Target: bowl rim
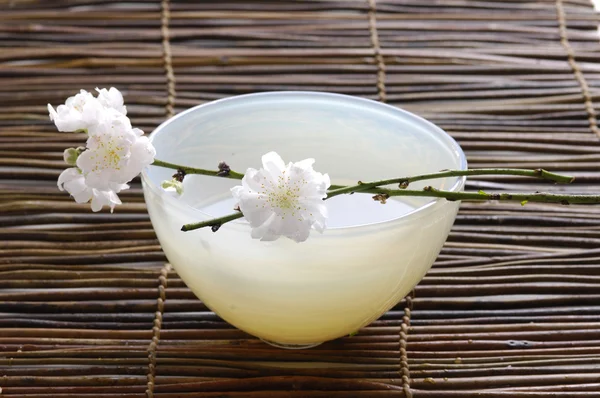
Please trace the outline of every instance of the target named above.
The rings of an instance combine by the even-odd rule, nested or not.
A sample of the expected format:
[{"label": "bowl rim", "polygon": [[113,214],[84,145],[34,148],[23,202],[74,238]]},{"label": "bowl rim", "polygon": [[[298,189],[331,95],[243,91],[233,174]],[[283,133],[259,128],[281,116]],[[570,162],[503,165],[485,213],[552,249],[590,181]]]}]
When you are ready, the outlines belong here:
[{"label": "bowl rim", "polygon": [[[460,163],[458,170],[467,170],[467,160],[463,150],[453,137],[438,126],[422,117],[395,106],[365,98],[342,94],[316,91],[269,91],[267,92],[252,93],[232,96],[204,103],[190,108],[166,120],[157,127],[148,135],[150,142],[170,124],[190,113],[206,108],[218,106],[227,103],[257,97],[286,96],[292,97],[301,96],[317,96],[327,99],[340,99],[348,101],[354,101],[359,104],[363,103],[396,113],[425,125],[428,130],[436,135],[449,149],[458,154]],[[399,216],[382,221],[338,227],[330,227],[326,229],[339,231],[349,229],[365,228],[404,221],[423,216],[434,211],[445,203],[445,199],[432,197],[427,203]],[[186,203],[180,201],[153,182],[148,173],[149,165],[144,168],[141,173],[141,178],[143,189],[149,189],[162,198],[164,203],[184,211],[202,215],[202,219],[218,217],[193,207]],[[466,181],[466,176],[456,177],[456,181],[448,190],[455,192],[462,190]],[[250,226],[243,218],[230,222],[234,224]]]}]

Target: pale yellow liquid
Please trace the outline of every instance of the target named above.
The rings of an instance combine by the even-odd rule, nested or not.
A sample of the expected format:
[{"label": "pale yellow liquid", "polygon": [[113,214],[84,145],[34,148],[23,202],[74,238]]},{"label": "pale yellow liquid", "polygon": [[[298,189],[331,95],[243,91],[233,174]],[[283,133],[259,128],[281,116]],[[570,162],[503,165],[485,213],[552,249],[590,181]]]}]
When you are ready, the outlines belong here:
[{"label": "pale yellow liquid", "polygon": [[[454,220],[457,204],[446,202],[431,203],[431,207],[400,220],[393,220],[431,201],[425,198],[388,201],[386,205],[375,202],[367,195],[340,196],[326,202],[330,210],[329,229],[322,235],[314,231],[306,242],[300,244],[284,238],[271,243],[251,239],[249,226],[242,220],[224,225],[216,234],[207,229],[185,233],[178,230],[183,224],[230,213],[234,204],[228,191],[237,181],[200,176],[188,176],[185,183],[185,194],[177,200],[145,186],[146,197],[153,224],[165,253],[181,277],[200,299],[225,320],[250,334],[283,344],[311,344],[333,339],[353,332],[375,319],[401,299],[422,277],[435,259]],[[154,141],[159,159],[213,169],[220,160],[226,160],[234,170],[243,171],[248,167],[260,167],[260,155],[275,149],[287,161],[297,161],[309,157],[316,158],[315,170],[329,173],[334,184],[350,184],[359,179],[363,181],[429,172],[458,166],[456,154],[419,130],[419,126],[403,125],[393,118],[364,109],[345,106],[338,107],[315,100],[290,103],[275,101],[267,109],[260,103],[213,112],[169,127],[168,140],[159,135]],[[171,175],[173,171],[153,167],[145,178],[156,184]],[[449,187],[455,181],[448,179],[434,182],[437,187]]]}]

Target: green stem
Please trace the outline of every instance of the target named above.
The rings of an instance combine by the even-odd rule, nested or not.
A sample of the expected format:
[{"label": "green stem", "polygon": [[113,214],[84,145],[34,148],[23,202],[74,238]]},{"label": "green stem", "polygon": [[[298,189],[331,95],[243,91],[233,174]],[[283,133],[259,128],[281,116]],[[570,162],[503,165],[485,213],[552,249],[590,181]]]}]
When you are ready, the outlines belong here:
[{"label": "green stem", "polygon": [[582,195],[556,194],[540,192],[532,193],[498,193],[472,192],[457,192],[441,190],[428,186],[420,190],[403,190],[405,189],[393,190],[379,189],[379,194],[389,196],[387,197],[396,196],[433,197],[444,198],[451,201],[469,200],[476,201],[488,201],[492,200],[530,202],[551,203],[559,203],[564,205],[575,204],[600,204],[600,195]]},{"label": "green stem", "polygon": [[536,169],[522,169],[500,168],[481,168],[477,169],[457,170],[446,170],[435,173],[424,174],[408,177],[398,183],[405,188],[412,182],[430,179],[458,176],[489,175],[505,175],[522,176],[545,179],[553,181],[557,183],[572,183],[575,179],[574,177],[553,173],[540,168]]},{"label": "green stem", "polygon": [[[469,170],[446,170],[435,173],[423,174],[414,176],[375,181],[365,183],[361,182],[352,186],[332,185],[328,194],[327,199],[343,194],[348,194],[356,192],[365,192],[378,194],[376,201],[386,197],[397,196],[437,197],[453,201],[466,200],[486,201],[491,200],[508,200],[526,202],[542,202],[568,204],[583,203],[600,203],[600,195],[572,195],[541,193],[528,194],[510,193],[497,193],[489,194],[481,192],[477,193],[471,192],[456,192],[439,190],[429,186],[420,191],[404,189],[412,182],[424,180],[451,177],[481,175],[510,175],[523,176],[547,179],[559,183],[569,183],[573,181],[574,177],[552,173],[542,169],[471,169]],[[230,170],[225,174],[220,170],[209,170],[184,166],[155,159],[153,165],[182,171],[186,174],[196,174],[241,180],[244,175],[240,173]],[[201,222],[182,225],[181,231],[189,231],[205,227],[211,227],[215,232],[223,224],[243,217],[243,213],[239,211],[228,215]],[[402,189],[396,190],[387,189],[378,187],[390,184],[399,184]]]},{"label": "green stem", "polygon": [[[554,173],[541,169],[506,169],[483,168],[481,169],[455,170],[446,170],[434,173],[423,174],[414,176],[397,178],[363,183],[361,182],[354,186],[332,185],[331,184],[327,199],[342,194],[358,192],[380,193],[377,187],[392,184],[400,184],[402,188],[406,188],[412,182],[431,179],[462,176],[487,175],[507,175],[522,176],[546,179],[559,183],[570,183],[574,181],[574,177]],[[241,180],[244,175],[240,173],[230,170],[227,175],[222,175],[220,170],[210,170],[184,166],[155,159],[151,165],[179,170],[183,170],[187,174],[196,174]]]},{"label": "green stem", "polygon": [[222,225],[226,223],[234,220],[243,217],[243,212],[235,212],[235,213],[205,221],[201,222],[186,224],[182,226],[181,231],[185,232],[201,228],[208,227],[212,227],[214,232]]},{"label": "green stem", "polygon": [[182,170],[186,174],[195,174],[211,176],[227,178],[241,180],[243,177],[245,175],[231,170],[226,174],[218,174],[222,172],[218,170],[210,170],[191,167],[184,166],[155,159],[152,165],[162,167],[169,168],[177,170]]},{"label": "green stem", "polygon": [[358,192],[365,192],[378,193],[377,187],[392,184],[399,184],[402,189],[407,188],[410,183],[423,180],[462,176],[487,175],[507,175],[522,176],[546,179],[559,183],[570,183],[574,181],[574,177],[552,173],[542,169],[469,169],[467,170],[446,170],[434,173],[423,174],[409,177],[405,177],[367,182],[361,182],[352,186],[331,186],[332,189],[328,193],[327,199],[343,194]]},{"label": "green stem", "polygon": [[[498,193],[472,192],[459,192],[440,190],[428,186],[420,190],[408,190],[404,189],[394,190],[378,188],[372,190],[372,192],[379,194],[374,197],[375,201],[384,198],[395,196],[432,197],[444,198],[450,201],[460,201],[464,200],[475,201],[488,201],[492,200],[505,201],[518,201],[524,204],[527,202],[550,203],[559,203],[563,205],[576,204],[600,204],[600,195],[577,195],[545,193],[541,192],[535,193]],[[206,221],[184,225],[181,229],[183,231],[189,231],[210,226],[214,230],[226,223],[243,217],[243,212],[236,212],[228,215]]]}]

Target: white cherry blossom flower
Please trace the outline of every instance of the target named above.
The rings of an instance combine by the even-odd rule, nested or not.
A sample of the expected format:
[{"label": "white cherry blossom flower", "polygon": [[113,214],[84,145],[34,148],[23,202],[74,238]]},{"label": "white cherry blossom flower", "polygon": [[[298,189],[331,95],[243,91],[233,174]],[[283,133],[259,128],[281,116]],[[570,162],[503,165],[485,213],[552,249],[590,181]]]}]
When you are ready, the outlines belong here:
[{"label": "white cherry blossom flower", "polygon": [[68,98],[64,105],[59,105],[56,110],[48,103],[48,109],[50,118],[55,124],[59,131],[66,132],[86,131],[91,126],[96,123],[99,117],[104,111],[103,105],[90,93],[82,89],[77,95]]},{"label": "white cherry blossom flower", "polygon": [[143,168],[153,163],[156,151],[146,136],[140,136],[140,129],[111,129],[103,133],[90,136],[87,141],[87,150],[80,154],[77,160],[77,165],[83,172],[87,185],[96,189],[103,190],[111,189],[111,184],[125,184],[139,174]]},{"label": "white cherry blossom flower", "polygon": [[113,109],[124,115],[128,114],[127,113],[126,107],[124,104],[124,100],[122,95],[118,89],[111,87],[109,90],[96,88],[96,90],[98,93],[97,99],[104,107]]},{"label": "white cherry blossom flower", "polygon": [[264,241],[272,241],[284,236],[298,242],[304,242],[308,237],[312,228],[322,233],[326,226],[327,210],[323,200],[330,185],[330,179],[328,175],[314,171],[313,167],[314,159],[307,159],[286,165],[278,154],[274,152],[269,152],[262,157],[263,168],[259,170],[249,168],[242,180],[242,185],[234,187],[231,191],[246,219],[252,228],[251,238],[260,239]]},{"label": "white cherry blossom flower", "polygon": [[91,205],[92,211],[97,212],[101,210],[104,205],[109,206],[112,213],[116,205],[123,203],[118,198],[117,193],[130,187],[126,184],[113,184],[109,190],[100,190],[89,187],[86,183],[85,178],[81,171],[76,167],[65,169],[59,176],[57,185],[60,191],[65,190],[71,194],[77,203],[88,203],[91,199]]}]

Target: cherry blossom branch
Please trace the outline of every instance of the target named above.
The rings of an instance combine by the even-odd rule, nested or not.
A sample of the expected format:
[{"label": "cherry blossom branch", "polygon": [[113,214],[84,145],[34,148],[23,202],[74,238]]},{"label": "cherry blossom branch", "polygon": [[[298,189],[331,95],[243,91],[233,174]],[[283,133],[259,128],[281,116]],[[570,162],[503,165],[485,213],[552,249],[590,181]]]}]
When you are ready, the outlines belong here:
[{"label": "cherry blossom branch", "polygon": [[459,192],[439,190],[430,186],[426,186],[421,190],[407,190],[401,189],[397,190],[379,189],[377,195],[373,198],[376,200],[386,199],[390,197],[399,196],[428,197],[433,197],[444,198],[450,201],[459,201],[463,200],[476,201],[489,201],[493,200],[504,201],[519,201],[523,204],[527,202],[550,203],[556,203],[564,205],[575,204],[600,204],[600,195],[557,194],[543,192],[527,193],[487,193],[482,191],[476,192]]},{"label": "cherry blossom branch", "polygon": [[241,180],[245,174],[239,173],[234,171],[229,168],[226,163],[222,162],[219,165],[219,170],[212,170],[190,167],[167,162],[155,159],[152,165],[176,170],[180,170],[184,172],[184,174],[195,174],[227,178]]},{"label": "cherry blossom branch", "polygon": [[243,213],[239,211],[225,216],[216,218],[201,222],[193,223],[186,224],[182,226],[181,231],[185,232],[206,227],[211,227],[212,231],[215,232],[224,224],[226,223],[243,217]]},{"label": "cherry blossom branch", "polygon": [[[463,200],[474,201],[489,201],[493,200],[504,201],[518,201],[524,204],[528,202],[547,203],[556,203],[564,205],[577,204],[600,204],[600,195],[580,195],[556,194],[540,192],[532,193],[486,193],[482,191],[476,192],[459,192],[440,190],[428,186],[420,190],[410,190],[402,189],[396,190],[376,188],[370,191],[377,194],[372,199],[384,203],[386,199],[396,196],[429,197],[445,198],[450,201],[459,201]],[[210,226],[215,232],[222,225],[230,221],[243,217],[243,213],[239,211],[231,214],[210,220],[196,223],[187,224],[182,227],[181,231],[189,231]]]},{"label": "cherry blossom branch", "polygon": [[[235,213],[207,221],[183,225],[182,230],[187,231],[209,226],[215,232],[224,224],[247,215],[255,238],[271,240],[284,236],[298,242],[307,240],[311,227],[320,230],[325,228],[326,209],[323,200],[343,194],[358,192],[375,193],[373,199],[385,203],[391,196],[417,196],[440,197],[449,200],[517,200],[522,202],[589,203],[600,203],[600,195],[573,195],[542,193],[514,193],[456,192],[439,190],[429,186],[421,190],[406,190],[411,182],[440,178],[482,175],[508,175],[525,176],[545,179],[560,183],[571,183],[574,178],[549,172],[542,169],[496,169],[444,170],[439,172],[356,184],[351,186],[329,185],[329,177],[312,169],[312,160],[286,164],[276,152],[272,151],[262,156],[263,169],[247,169],[248,178],[277,178],[279,182],[271,187],[262,186],[264,195],[256,195],[243,174],[232,170],[225,162],[219,163],[217,171],[185,166],[154,159],[157,151],[141,130],[133,127],[126,113],[123,97],[116,88],[97,89],[97,96],[84,90],[66,100],[65,104],[55,108],[48,104],[49,116],[60,132],[83,132],[89,137],[85,147],[68,149],[62,154],[66,164],[70,166],[60,174],[57,183],[59,189],[68,191],[78,203],[90,203],[93,211],[100,211],[103,206],[109,206],[112,211],[121,202],[117,194],[129,186],[122,182],[130,180],[149,164],[177,170],[171,179],[162,182],[160,187],[183,194],[183,180],[188,173],[242,180],[242,184],[235,187],[230,191],[239,204]],[[278,219],[275,227],[271,221],[268,228],[257,229],[263,226],[253,222],[264,218],[253,217],[264,210],[270,218],[275,214],[286,220],[286,229]],[[117,153],[113,150],[116,142],[122,142],[123,147]],[[382,188],[391,184],[399,184],[399,189]],[[305,208],[297,205],[301,200]],[[87,145],[92,137],[93,145]],[[294,167],[294,173],[287,173]],[[96,178],[88,178],[93,173]]]},{"label": "cherry blossom branch", "polygon": [[[485,175],[506,175],[521,176],[545,179],[559,183],[572,183],[575,177],[550,172],[543,169],[480,168],[482,169],[455,170],[444,170],[439,172],[370,182],[360,182],[356,185],[351,186],[337,185],[331,185],[327,199],[338,195],[356,192],[379,193],[375,187],[392,184],[399,184],[401,188],[407,188],[410,183],[418,181],[450,177]],[[243,178],[244,174],[232,170],[222,161],[218,170],[211,170],[184,166],[155,159],[153,165],[182,171],[186,174],[196,174],[223,177],[240,180]]]},{"label": "cherry blossom branch", "polygon": [[[566,204],[585,203],[600,203],[600,195],[576,195],[541,193],[526,194],[516,193],[493,193],[489,194],[484,192],[457,192],[441,190],[428,186],[421,190],[406,190],[410,183],[418,181],[450,177],[485,175],[506,175],[521,176],[545,179],[559,183],[570,183],[574,181],[574,177],[554,173],[541,169],[488,169],[446,170],[438,172],[398,178],[368,182],[360,182],[353,186],[332,185],[324,200],[343,194],[351,194],[356,192],[371,193],[375,194],[374,199],[383,202],[390,197],[395,196],[438,197],[453,201],[462,200],[469,200],[482,201],[495,200],[529,202],[541,202]],[[174,169],[183,174],[197,174],[241,180],[244,175],[230,169],[226,163],[220,162],[218,171],[184,166],[155,159],[153,165],[168,168]],[[206,221],[182,225],[181,231],[189,231],[210,226],[213,231],[217,231],[223,224],[243,217],[241,210],[231,214]],[[382,185],[399,184],[401,189],[396,190],[381,188]]]},{"label": "cherry blossom branch", "polygon": [[400,188],[404,189],[408,187],[410,183],[423,180],[462,176],[487,175],[507,175],[522,176],[546,179],[559,183],[570,183],[574,181],[574,177],[549,172],[542,169],[502,169],[488,168],[486,169],[446,170],[435,173],[422,174],[414,176],[367,182],[361,182],[352,186],[343,186],[338,188],[334,188],[328,192],[327,199],[343,194],[358,192],[379,193],[376,189],[373,192],[372,189],[382,186],[392,184],[399,184]]}]

